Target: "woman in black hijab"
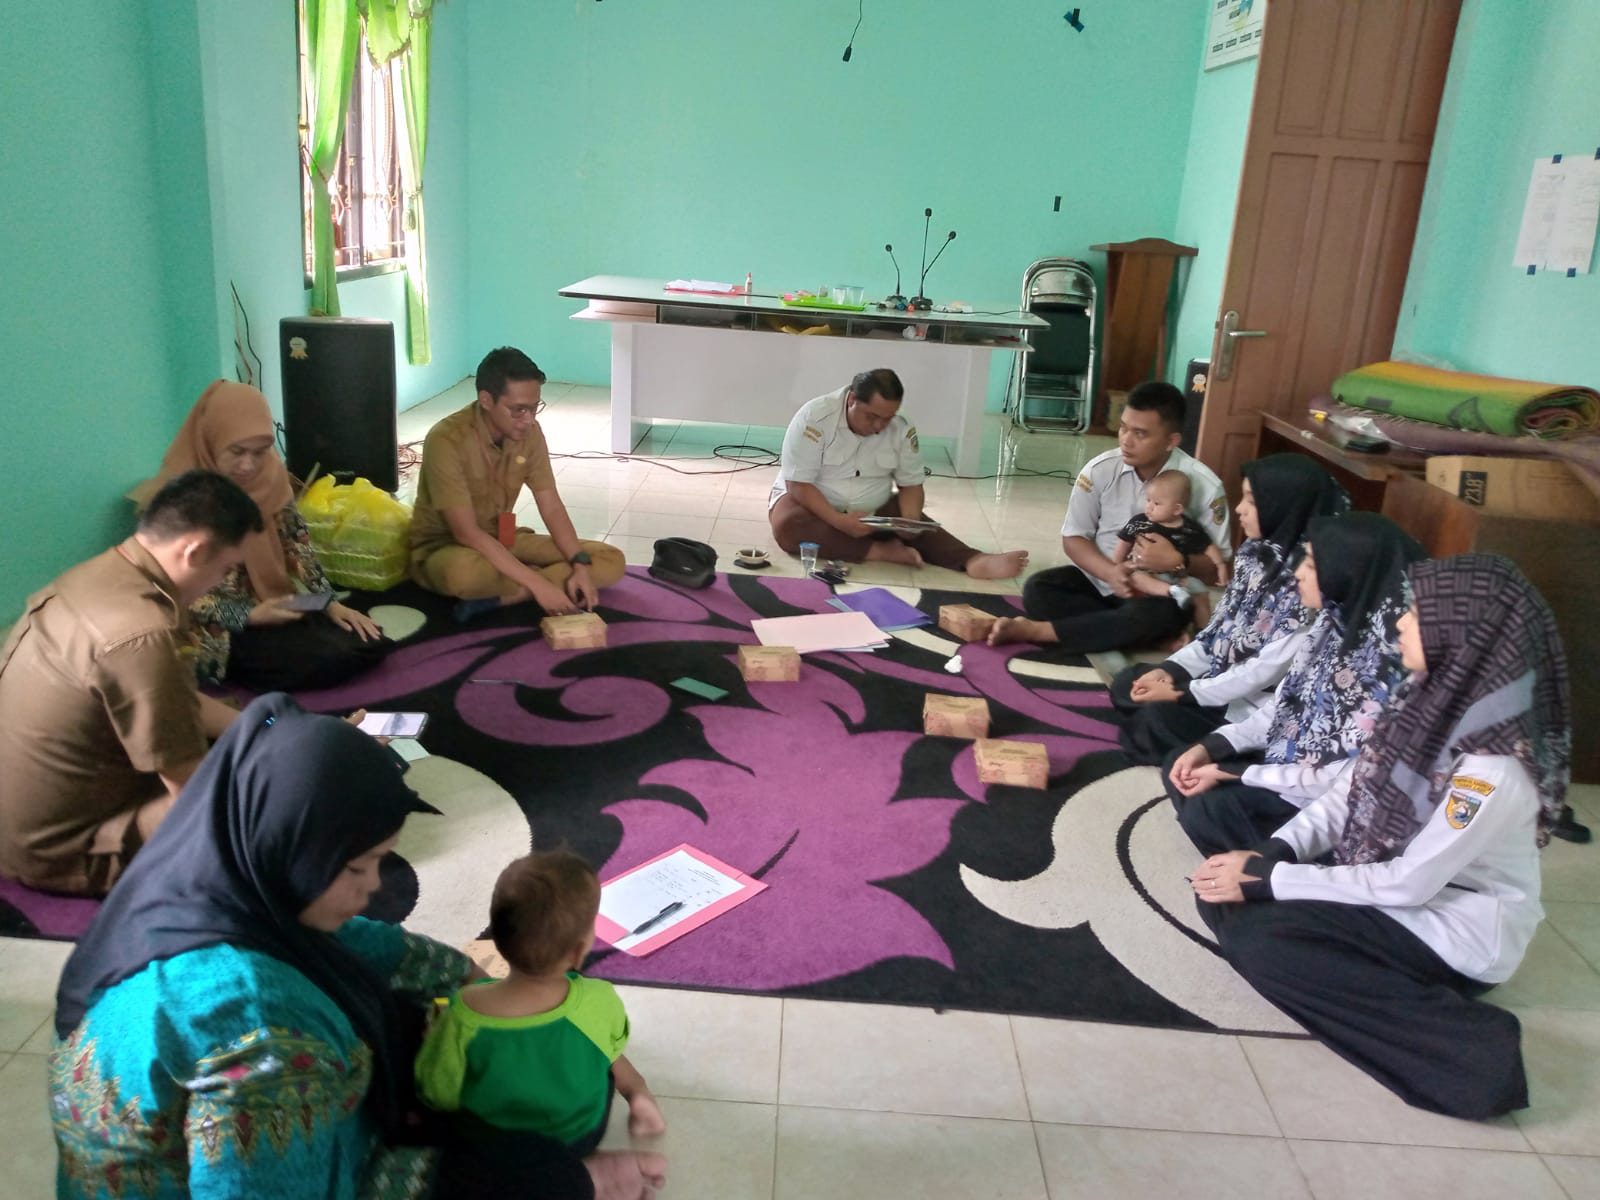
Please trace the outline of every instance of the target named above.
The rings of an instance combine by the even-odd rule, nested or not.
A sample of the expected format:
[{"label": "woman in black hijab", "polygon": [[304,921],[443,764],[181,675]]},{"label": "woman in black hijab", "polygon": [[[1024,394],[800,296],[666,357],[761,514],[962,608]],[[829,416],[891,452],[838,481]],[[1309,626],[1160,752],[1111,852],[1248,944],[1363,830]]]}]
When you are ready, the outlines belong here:
[{"label": "woman in black hijab", "polygon": [[1231,578],[1211,620],[1190,643],[1158,665],[1135,664],[1124,669],[1111,683],[1112,702],[1127,716],[1120,735],[1123,748],[1137,764],[1156,764],[1228,721],[1242,721],[1270,699],[1311,625],[1313,615],[1302,605],[1294,575],[1311,520],[1344,512],[1349,506],[1344,491],[1314,460],[1302,455],[1278,453],[1243,465],[1241,497],[1236,509],[1245,539],[1234,556]]},{"label": "woman in black hijab", "polygon": [[[345,721],[307,713],[281,693],[253,701],[202,762],[161,826],[118,883],[69,960],[60,983],[50,1064],[53,1116],[65,1195],[97,1195],[136,1178],[148,1195],[425,1195],[456,1156],[410,1143],[427,1139],[413,1114],[412,1065],[424,1005],[476,974],[468,957],[444,945],[360,916],[378,885],[379,864],[394,846],[407,814],[423,807],[390,752]],[[638,1197],[646,1187],[638,1165],[601,1162],[590,1170],[555,1145],[527,1142],[498,1181],[530,1197],[592,1197],[594,1176],[631,1165],[636,1187],[606,1193]]]},{"label": "woman in black hijab", "polygon": [[1201,914],[1216,934],[1223,954],[1254,987],[1339,1054],[1417,1107],[1479,1120],[1527,1105],[1518,1019],[1474,997],[1513,975],[1542,916],[1538,854],[1562,812],[1569,778],[1570,724],[1566,661],[1553,617],[1541,596],[1508,560],[1492,555],[1466,555],[1411,567],[1415,605],[1400,623],[1402,653],[1414,674],[1363,748],[1353,770],[1257,848],[1211,855],[1192,876]]},{"label": "woman in black hijab", "polygon": [[[1186,832],[1202,854],[1252,842],[1292,817],[1297,808],[1346,770],[1405,676],[1398,645],[1398,623],[1407,608],[1406,571],[1426,555],[1422,547],[1386,518],[1369,512],[1311,521],[1306,553],[1296,571],[1305,605],[1319,614],[1270,704],[1243,721],[1222,726],[1167,763],[1166,786]],[[1240,771],[1239,761],[1258,750],[1264,761]]]}]

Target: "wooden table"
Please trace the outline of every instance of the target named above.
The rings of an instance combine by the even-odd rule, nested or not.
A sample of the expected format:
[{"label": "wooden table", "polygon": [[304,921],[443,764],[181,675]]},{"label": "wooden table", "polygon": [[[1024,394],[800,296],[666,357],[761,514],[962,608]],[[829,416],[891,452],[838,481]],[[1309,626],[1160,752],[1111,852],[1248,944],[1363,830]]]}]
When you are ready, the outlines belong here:
[{"label": "wooden table", "polygon": [[1256,453],[1257,458],[1274,453],[1299,453],[1316,459],[1349,493],[1353,508],[1360,511],[1383,511],[1386,489],[1392,480],[1403,478],[1422,480],[1427,456],[1399,447],[1377,453],[1350,450],[1336,442],[1337,428],[1303,415],[1290,419],[1263,411]]}]

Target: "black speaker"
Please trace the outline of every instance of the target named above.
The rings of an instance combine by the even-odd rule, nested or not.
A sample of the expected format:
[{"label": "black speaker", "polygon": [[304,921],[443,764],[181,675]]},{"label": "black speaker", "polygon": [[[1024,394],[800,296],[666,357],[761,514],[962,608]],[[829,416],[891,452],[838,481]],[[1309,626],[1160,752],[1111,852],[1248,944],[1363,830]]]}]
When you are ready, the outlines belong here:
[{"label": "black speaker", "polygon": [[1209,359],[1190,359],[1187,365],[1182,383],[1185,396],[1185,418],[1183,436],[1180,445],[1187,454],[1194,455],[1205,397],[1210,365]]},{"label": "black speaker", "polygon": [[305,481],[314,469],[346,483],[360,475],[382,490],[392,492],[398,489],[397,438],[397,401],[393,323],[386,321],[351,318],[290,317],[280,320],[282,391],[287,464],[292,474]]}]

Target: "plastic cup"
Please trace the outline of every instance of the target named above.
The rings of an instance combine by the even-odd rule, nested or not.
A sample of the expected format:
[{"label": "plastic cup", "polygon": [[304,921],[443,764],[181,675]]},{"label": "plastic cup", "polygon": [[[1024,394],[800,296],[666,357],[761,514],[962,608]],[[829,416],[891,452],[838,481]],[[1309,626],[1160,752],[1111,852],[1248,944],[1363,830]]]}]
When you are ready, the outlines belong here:
[{"label": "plastic cup", "polygon": [[865,287],[858,285],[849,285],[844,289],[847,298],[842,302],[854,306],[858,306],[864,303],[865,295]]},{"label": "plastic cup", "polygon": [[816,569],[819,547],[818,543],[810,542],[801,542],[799,548],[801,565],[804,572],[809,574]]}]

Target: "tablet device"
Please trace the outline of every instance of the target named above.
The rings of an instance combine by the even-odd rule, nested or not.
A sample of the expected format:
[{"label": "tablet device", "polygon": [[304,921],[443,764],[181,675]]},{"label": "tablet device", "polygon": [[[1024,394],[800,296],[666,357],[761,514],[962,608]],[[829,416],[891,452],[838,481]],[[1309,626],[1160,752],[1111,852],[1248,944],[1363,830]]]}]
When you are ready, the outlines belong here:
[{"label": "tablet device", "polygon": [[295,594],[289,597],[287,606],[291,611],[304,612],[321,612],[327,609],[336,598],[333,592],[304,592]]}]

